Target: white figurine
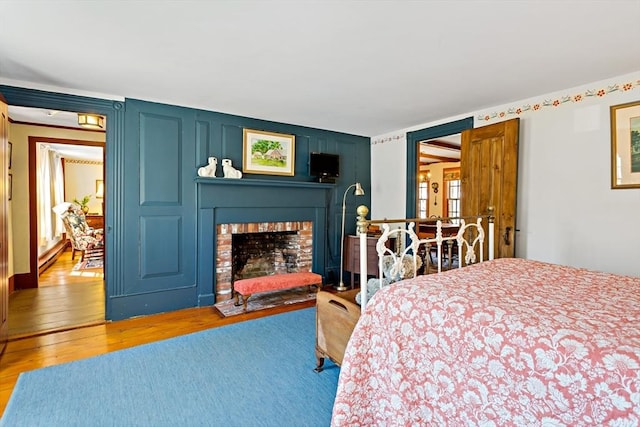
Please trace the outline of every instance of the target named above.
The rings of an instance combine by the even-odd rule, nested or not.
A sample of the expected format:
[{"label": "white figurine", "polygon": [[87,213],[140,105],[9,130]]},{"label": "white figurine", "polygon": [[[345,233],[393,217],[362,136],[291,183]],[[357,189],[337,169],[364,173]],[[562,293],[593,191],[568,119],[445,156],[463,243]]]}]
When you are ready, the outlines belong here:
[{"label": "white figurine", "polygon": [[216,157],[209,157],[208,160],[208,165],[203,167],[198,168],[198,175],[202,177],[216,177],[217,159]]},{"label": "white figurine", "polygon": [[231,159],[223,159],[222,161],[224,176],[226,178],[233,178],[238,179],[242,177],[242,172],[238,170],[237,170],[232,166],[232,162]]}]

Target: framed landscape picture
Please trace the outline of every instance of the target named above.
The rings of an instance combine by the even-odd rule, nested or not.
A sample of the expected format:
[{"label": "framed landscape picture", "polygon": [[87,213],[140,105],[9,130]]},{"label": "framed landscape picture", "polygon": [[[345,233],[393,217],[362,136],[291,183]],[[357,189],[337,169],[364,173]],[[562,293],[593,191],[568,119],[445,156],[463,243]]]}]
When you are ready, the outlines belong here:
[{"label": "framed landscape picture", "polygon": [[242,172],[247,173],[290,176],[294,176],[295,146],[295,136],[293,135],[247,129],[243,129],[243,165]]},{"label": "framed landscape picture", "polygon": [[609,107],[610,108],[611,130],[611,145],[612,149],[611,162],[611,171],[612,183],[611,185],[613,189],[625,188],[640,188],[640,101],[639,101]]}]

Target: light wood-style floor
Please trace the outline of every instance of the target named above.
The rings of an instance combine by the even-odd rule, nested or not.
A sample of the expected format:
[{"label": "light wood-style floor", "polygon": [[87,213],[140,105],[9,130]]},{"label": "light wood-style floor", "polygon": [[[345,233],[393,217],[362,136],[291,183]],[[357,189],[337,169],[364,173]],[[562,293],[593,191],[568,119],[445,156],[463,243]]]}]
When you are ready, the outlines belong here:
[{"label": "light wood-style floor", "polygon": [[283,312],[314,306],[314,300],[306,302],[258,311],[227,318],[222,317],[214,307],[194,308],[96,325],[10,341],[0,359],[0,414],[3,413],[19,374],[27,371],[95,356],[135,346],[203,330]]},{"label": "light wood-style floor", "polygon": [[71,261],[71,250],[64,252],[58,260],[39,277],[39,288],[19,290],[12,293],[9,298],[9,339],[14,339],[32,335],[103,323],[105,318],[104,269],[90,269],[74,271],[73,267],[79,260],[79,255]]}]

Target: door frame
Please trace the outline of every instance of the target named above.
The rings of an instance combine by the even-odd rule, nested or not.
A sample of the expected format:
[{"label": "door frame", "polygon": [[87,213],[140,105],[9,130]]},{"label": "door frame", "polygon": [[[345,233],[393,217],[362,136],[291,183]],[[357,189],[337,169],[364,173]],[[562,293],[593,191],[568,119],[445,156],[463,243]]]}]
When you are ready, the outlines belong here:
[{"label": "door frame", "polygon": [[106,116],[105,155],[105,210],[104,214],[105,232],[109,237],[105,239],[105,257],[110,260],[105,266],[105,316],[107,320],[112,320],[112,311],[113,299],[122,293],[124,280],[122,271],[124,238],[122,234],[124,218],[124,184],[121,171],[124,161],[125,101],[111,100],[59,93],[12,86],[0,85],[0,90],[9,105],[69,111],[77,111],[94,113]]},{"label": "door frame", "polygon": [[[36,158],[37,144],[42,143],[51,143],[99,147],[103,149],[103,166],[106,152],[105,144],[97,141],[68,139],[48,137],[39,137],[29,136],[28,147],[28,169],[29,213],[29,259],[30,271],[27,276],[27,288],[39,288],[39,265],[38,242],[38,229],[37,224],[38,218],[37,199]],[[110,236],[105,235],[105,247]],[[106,181],[104,178],[104,165],[103,168],[103,180]],[[103,199],[106,207],[107,200]],[[22,285],[21,289],[26,288]]]},{"label": "door frame", "polygon": [[406,212],[405,218],[413,218],[417,217],[416,207],[417,199],[418,171],[417,163],[418,159],[419,143],[424,140],[433,139],[459,133],[463,131],[474,127],[474,120],[472,116],[466,118],[410,132],[407,132],[407,157],[407,163]]}]

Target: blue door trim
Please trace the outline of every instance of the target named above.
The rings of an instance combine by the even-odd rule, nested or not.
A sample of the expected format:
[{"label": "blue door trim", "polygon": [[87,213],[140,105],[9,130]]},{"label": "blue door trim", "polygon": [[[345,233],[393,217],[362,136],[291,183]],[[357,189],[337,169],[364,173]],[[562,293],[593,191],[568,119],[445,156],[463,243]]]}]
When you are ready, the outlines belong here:
[{"label": "blue door trim", "polygon": [[0,85],[0,91],[6,98],[8,105],[78,112],[85,112],[101,114],[106,117],[105,164],[105,211],[104,215],[106,236],[105,243],[106,257],[108,261],[105,266],[105,314],[107,321],[112,318],[112,306],[110,297],[115,286],[123,281],[123,275],[121,269],[122,261],[119,257],[123,252],[121,248],[124,239],[118,231],[123,229],[118,223],[122,220],[123,207],[121,174],[118,169],[123,163],[122,158],[124,139],[124,121],[125,106],[124,102],[73,95],[49,92],[40,90]]},{"label": "blue door trim", "polygon": [[474,124],[473,117],[469,117],[463,119],[407,133],[407,166],[406,211],[406,218],[414,218],[417,216],[416,207],[417,170],[418,143],[422,141],[459,133],[468,129],[472,129]]}]

